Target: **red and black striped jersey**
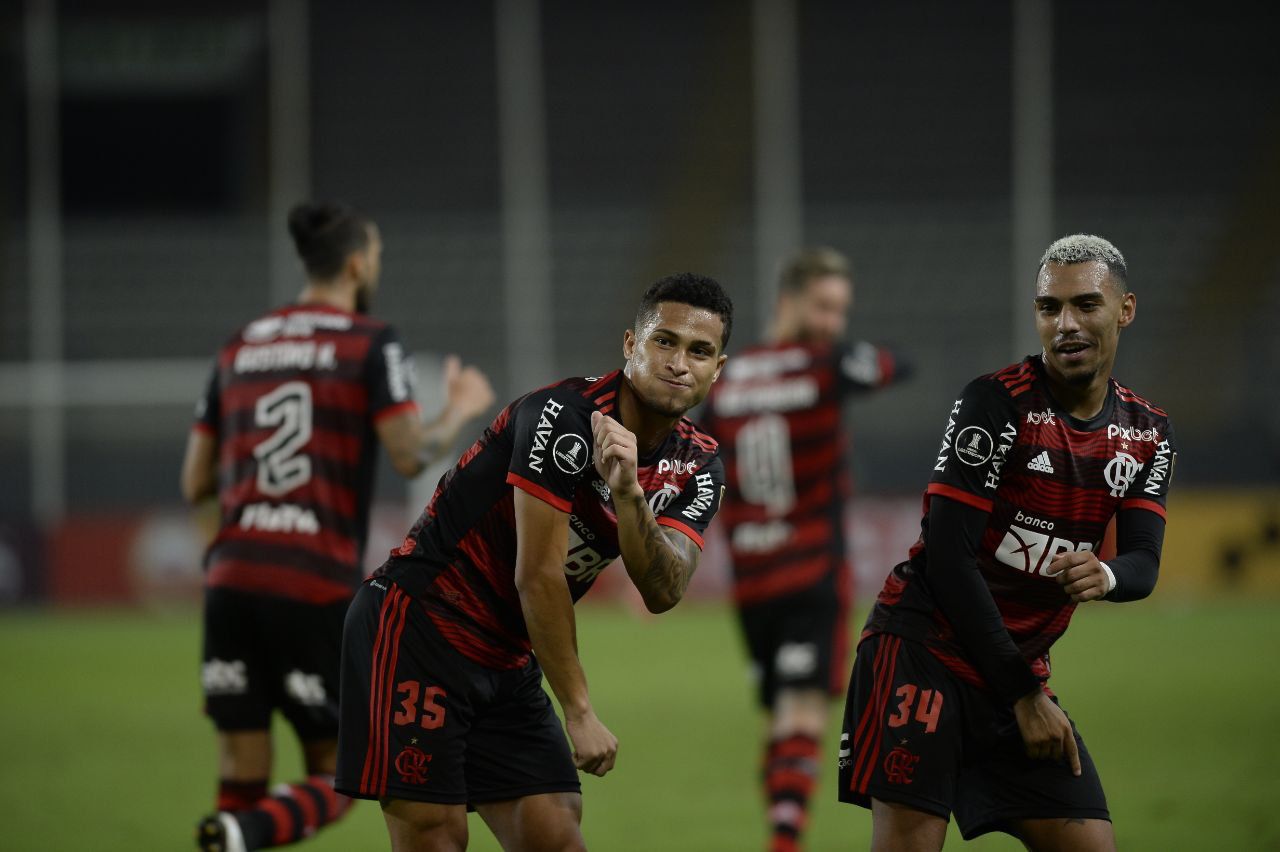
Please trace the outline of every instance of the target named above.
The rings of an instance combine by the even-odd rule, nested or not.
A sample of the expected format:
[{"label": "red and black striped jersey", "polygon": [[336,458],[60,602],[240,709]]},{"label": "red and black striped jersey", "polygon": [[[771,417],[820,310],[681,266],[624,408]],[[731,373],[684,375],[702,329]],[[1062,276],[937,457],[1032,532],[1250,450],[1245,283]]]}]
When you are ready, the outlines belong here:
[{"label": "red and black striped jersey", "polygon": [[850,393],[882,388],[900,377],[899,361],[888,349],[861,342],[852,345],[766,344],[748,349],[732,357],[709,396],[703,425],[721,442],[728,487],[722,519],[729,540],[735,599],[741,604],[756,604],[791,594],[834,579],[842,597],[848,594],[842,507],[852,491],[848,468],[849,435],[843,416],[844,403]]},{"label": "red and black striped jersey", "polygon": [[[619,554],[616,517],[609,489],[594,469],[590,416],[594,410],[613,415],[622,374],[618,370],[600,378],[571,378],[526,395],[509,404],[441,480],[431,500],[403,543],[376,574],[387,574],[422,603],[438,630],[462,655],[488,668],[510,669],[527,663],[530,643],[515,582],[516,540],[513,488],[519,488],[568,514],[569,534],[563,572],[575,603]],[[715,441],[683,417],[656,451],[638,459],[638,478],[658,524],[679,530],[701,547],[703,531],[718,509],[723,489],[723,471]]]},{"label": "red and black striped jersey", "polygon": [[279,309],[249,323],[221,348],[205,394],[198,406],[195,427],[217,437],[221,526],[206,555],[206,583],[314,603],[329,603],[349,598],[362,578],[362,554],[366,540],[377,444],[374,421],[407,410],[414,410],[412,368],[392,327],[380,321],[327,306],[298,304]]},{"label": "red and black striped jersey", "polygon": [[937,606],[929,584],[930,559],[926,548],[929,501],[942,496],[990,513],[977,551],[977,565],[1011,637],[1037,677],[1048,679],[1050,646],[1065,632],[1075,607],[1056,580],[1045,573],[1058,552],[1097,550],[1112,517],[1121,509],[1147,510],[1163,517],[1177,449],[1167,414],[1111,378],[1103,410],[1087,422],[1063,412],[1049,393],[1040,356],[1033,357],[971,382],[952,405],[925,498],[922,531],[907,560],[891,570],[863,633],[887,632],[922,641],[950,669],[978,687],[984,682],[958,643],[954,630]]}]

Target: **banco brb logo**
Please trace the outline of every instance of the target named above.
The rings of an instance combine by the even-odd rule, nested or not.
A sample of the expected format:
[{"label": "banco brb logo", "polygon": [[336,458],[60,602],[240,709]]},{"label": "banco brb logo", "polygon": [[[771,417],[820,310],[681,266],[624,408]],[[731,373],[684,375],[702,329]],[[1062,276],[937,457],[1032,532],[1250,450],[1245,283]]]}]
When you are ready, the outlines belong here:
[{"label": "banco brb logo", "polygon": [[1105,481],[1111,489],[1110,496],[1117,497],[1124,495],[1140,471],[1143,465],[1128,453],[1117,451],[1116,456],[1107,463],[1104,472]]}]

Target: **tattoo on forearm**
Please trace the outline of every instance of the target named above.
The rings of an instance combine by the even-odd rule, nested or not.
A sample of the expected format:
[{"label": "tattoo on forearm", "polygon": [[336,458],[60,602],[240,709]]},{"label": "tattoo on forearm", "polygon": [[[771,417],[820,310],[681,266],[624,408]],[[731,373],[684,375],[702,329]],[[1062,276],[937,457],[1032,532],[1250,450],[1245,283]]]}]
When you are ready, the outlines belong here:
[{"label": "tattoo on forearm", "polygon": [[647,565],[639,581],[648,589],[679,600],[687,588],[692,572],[689,567],[694,563],[688,548],[695,545],[684,536],[679,534],[679,540],[669,537],[657,523],[645,530],[644,542]]}]

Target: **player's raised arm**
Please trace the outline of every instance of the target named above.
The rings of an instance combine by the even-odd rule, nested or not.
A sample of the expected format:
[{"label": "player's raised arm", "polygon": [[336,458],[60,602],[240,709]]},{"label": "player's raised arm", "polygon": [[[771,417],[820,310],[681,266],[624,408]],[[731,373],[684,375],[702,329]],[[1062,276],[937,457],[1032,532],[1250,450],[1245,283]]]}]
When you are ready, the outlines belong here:
[{"label": "player's raised arm", "polygon": [[379,439],[387,451],[394,468],[405,478],[415,477],[446,453],[465,424],[489,408],[494,402],[495,396],[487,377],[474,366],[462,367],[458,356],[450,355],[445,359],[444,376],[446,403],[437,417],[427,422],[423,421],[416,406],[393,406],[387,416],[378,417],[376,428]]},{"label": "player's raised arm", "polygon": [[562,709],[575,763],[580,770],[603,776],[614,767],[618,741],[596,716],[589,698],[585,674],[578,658],[575,615],[563,568],[568,539],[568,514],[517,487],[513,492],[517,542],[515,582],[533,651]]},{"label": "player's raised arm", "polygon": [[680,601],[697,566],[701,551],[695,542],[682,532],[658,524],[645,499],[644,492],[637,479],[637,449],[635,436],[614,419],[597,411],[591,414],[596,469],[609,487],[618,517],[618,535],[622,558],[629,575],[652,613],[662,613],[672,608]]}]

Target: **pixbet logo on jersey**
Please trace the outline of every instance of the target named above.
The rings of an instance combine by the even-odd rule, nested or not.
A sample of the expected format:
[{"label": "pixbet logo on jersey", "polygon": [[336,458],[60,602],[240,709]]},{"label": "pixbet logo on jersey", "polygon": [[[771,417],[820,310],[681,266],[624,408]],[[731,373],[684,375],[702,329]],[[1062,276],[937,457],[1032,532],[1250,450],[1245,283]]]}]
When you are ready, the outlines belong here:
[{"label": "pixbet logo on jersey", "polygon": [[695,471],[698,465],[697,462],[689,461],[663,459],[658,462],[658,474],[674,472],[678,475],[691,474]]},{"label": "pixbet logo on jersey", "polygon": [[1158,442],[1160,438],[1158,433],[1154,428],[1145,430],[1131,427],[1120,426],[1115,424],[1109,424],[1107,430],[1108,439],[1120,438],[1125,441],[1140,442]]}]

